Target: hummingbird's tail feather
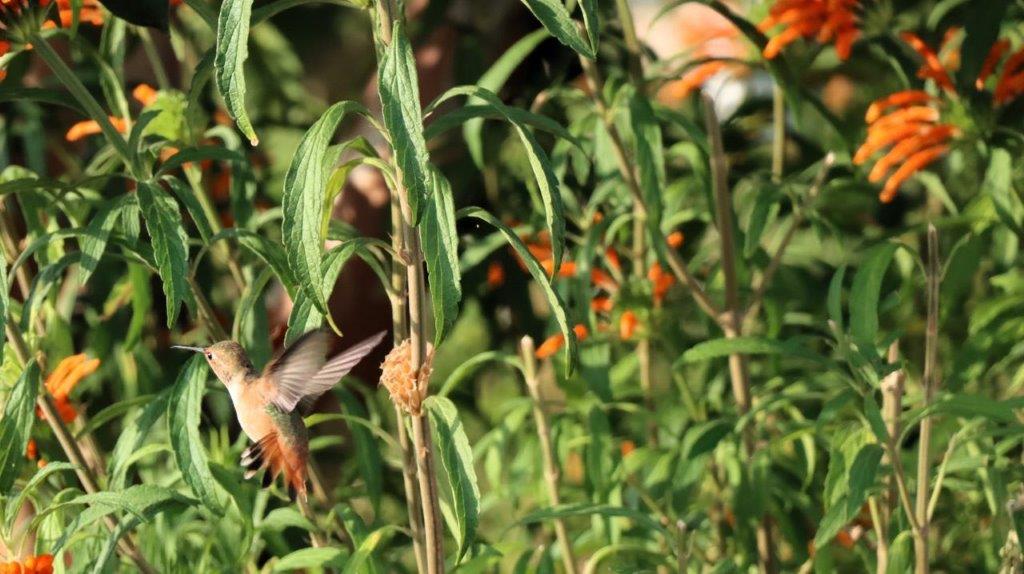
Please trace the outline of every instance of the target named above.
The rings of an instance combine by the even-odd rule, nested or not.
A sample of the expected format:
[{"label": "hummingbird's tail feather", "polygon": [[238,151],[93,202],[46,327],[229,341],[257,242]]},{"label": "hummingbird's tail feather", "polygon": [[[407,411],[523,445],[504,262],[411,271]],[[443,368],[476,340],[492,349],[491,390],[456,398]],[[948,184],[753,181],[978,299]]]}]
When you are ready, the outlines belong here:
[{"label": "hummingbird's tail feather", "polygon": [[306,458],[307,454],[304,450],[300,450],[280,439],[280,435],[276,432],[269,432],[258,441],[243,451],[240,462],[246,469],[245,478],[250,479],[264,469],[268,470],[264,476],[264,486],[266,486],[283,473],[288,491],[305,499],[307,490],[306,485],[307,477]]}]

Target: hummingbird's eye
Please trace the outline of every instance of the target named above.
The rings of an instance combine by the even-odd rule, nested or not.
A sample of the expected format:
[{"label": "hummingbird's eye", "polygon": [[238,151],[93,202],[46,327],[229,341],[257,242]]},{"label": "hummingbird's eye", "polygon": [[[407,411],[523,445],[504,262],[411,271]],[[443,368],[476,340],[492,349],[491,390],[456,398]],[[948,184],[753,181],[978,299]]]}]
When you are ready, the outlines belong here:
[{"label": "hummingbird's eye", "polygon": [[213,356],[212,352],[208,351],[205,354],[205,355],[208,360],[212,360]]}]

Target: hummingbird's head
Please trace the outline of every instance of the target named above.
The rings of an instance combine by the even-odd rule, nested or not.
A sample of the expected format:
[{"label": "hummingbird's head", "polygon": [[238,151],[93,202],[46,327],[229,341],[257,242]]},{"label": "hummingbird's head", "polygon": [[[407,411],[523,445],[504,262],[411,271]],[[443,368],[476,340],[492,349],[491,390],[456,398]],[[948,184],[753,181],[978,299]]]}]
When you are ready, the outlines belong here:
[{"label": "hummingbird's head", "polygon": [[196,347],[176,346],[174,347],[189,350],[203,354],[214,373],[226,385],[236,380],[236,376],[249,374],[254,372],[254,368],[242,346],[234,341],[227,340],[205,347]]}]

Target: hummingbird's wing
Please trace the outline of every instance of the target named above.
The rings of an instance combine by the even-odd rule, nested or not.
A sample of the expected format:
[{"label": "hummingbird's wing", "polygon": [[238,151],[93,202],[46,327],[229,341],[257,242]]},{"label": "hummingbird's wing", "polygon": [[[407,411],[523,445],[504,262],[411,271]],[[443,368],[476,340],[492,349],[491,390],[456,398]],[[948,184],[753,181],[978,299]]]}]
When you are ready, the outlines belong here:
[{"label": "hummingbird's wing", "polygon": [[263,390],[266,399],[285,412],[289,412],[295,407],[290,398],[293,394],[292,389],[300,389],[315,377],[324,365],[329,346],[328,334],[322,330],[313,330],[303,335],[265,367],[262,379],[267,383]]},{"label": "hummingbird's wing", "polygon": [[343,377],[347,374],[384,339],[387,331],[383,331],[360,342],[323,364],[313,375],[306,375],[304,370],[302,377],[272,377],[273,384],[270,401],[285,412],[290,412],[301,402],[309,403],[334,386]]}]

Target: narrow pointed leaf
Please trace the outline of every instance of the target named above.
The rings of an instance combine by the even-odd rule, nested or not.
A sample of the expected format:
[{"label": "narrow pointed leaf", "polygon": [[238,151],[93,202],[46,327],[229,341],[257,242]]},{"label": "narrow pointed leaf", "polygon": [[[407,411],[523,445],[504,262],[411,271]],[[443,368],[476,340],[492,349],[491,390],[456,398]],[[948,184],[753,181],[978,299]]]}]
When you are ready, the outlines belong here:
[{"label": "narrow pointed leaf", "polygon": [[590,40],[582,35],[579,28],[566,9],[562,0],[521,0],[549,32],[563,44],[569,47],[581,55],[591,59],[596,58],[596,51]]},{"label": "narrow pointed leaf", "polygon": [[236,122],[239,128],[254,147],[259,141],[245,107],[246,84],[244,74],[244,64],[248,56],[248,40],[253,0],[225,0],[221,7],[218,19],[215,62],[217,87],[225,102],[229,114]]},{"label": "narrow pointed leaf", "polygon": [[435,443],[448,478],[451,499],[458,530],[452,533],[458,544],[455,562],[459,562],[474,541],[479,520],[480,502],[480,494],[474,464],[473,453],[455,405],[447,398],[434,396],[424,400],[424,406],[430,414]]},{"label": "narrow pointed leaf", "polygon": [[34,407],[38,392],[40,372],[37,364],[32,360],[24,370],[6,400],[2,419],[0,419],[0,493],[9,493],[25,461],[25,452],[35,419]]},{"label": "narrow pointed leaf", "polygon": [[455,221],[455,211],[451,187],[445,176],[435,169],[432,173],[432,200],[427,203],[422,222],[418,227],[424,256],[426,260],[435,325],[435,346],[439,345],[454,324],[458,313],[461,296],[461,278],[457,251],[458,243]]},{"label": "narrow pointed leaf", "polygon": [[155,184],[143,181],[138,183],[137,195],[150,237],[154,255],[166,298],[167,326],[175,324],[181,303],[191,298],[187,279],[189,275],[187,236],[182,226],[182,220],[177,205],[171,197]]},{"label": "narrow pointed leaf", "polygon": [[185,482],[201,501],[210,509],[218,514],[223,514],[224,506],[210,468],[199,430],[201,404],[207,376],[207,370],[204,358],[196,354],[186,363],[177,380],[169,398],[167,417],[171,444],[175,459]]}]

